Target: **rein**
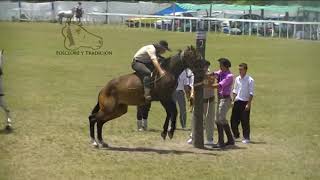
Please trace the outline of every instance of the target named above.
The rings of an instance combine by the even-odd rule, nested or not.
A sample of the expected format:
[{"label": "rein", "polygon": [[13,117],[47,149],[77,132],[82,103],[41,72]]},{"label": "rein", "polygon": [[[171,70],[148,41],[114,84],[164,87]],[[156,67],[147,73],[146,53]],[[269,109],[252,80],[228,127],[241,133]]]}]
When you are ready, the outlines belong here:
[{"label": "rein", "polygon": [[[166,70],[164,75],[159,77],[160,78],[157,78],[150,83],[152,85],[153,84],[156,88],[156,82],[160,81],[159,80],[167,75],[167,74]],[[183,61],[184,55],[184,51],[180,51],[182,52],[179,54],[179,61],[181,61],[183,66],[184,68],[185,66],[185,62]]]}]

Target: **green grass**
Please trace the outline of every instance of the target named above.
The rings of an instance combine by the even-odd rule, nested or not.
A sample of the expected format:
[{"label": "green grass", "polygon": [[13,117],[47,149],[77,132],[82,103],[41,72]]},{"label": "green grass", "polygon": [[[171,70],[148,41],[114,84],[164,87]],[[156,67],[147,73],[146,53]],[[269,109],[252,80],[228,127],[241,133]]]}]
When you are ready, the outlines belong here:
[{"label": "green grass", "polygon": [[[162,39],[168,40],[171,47],[175,50],[195,43],[195,33],[164,32],[147,29],[143,30],[109,26],[89,26],[88,30],[103,37],[104,45],[101,50],[112,50],[112,56],[57,56],[55,51],[64,49],[60,32],[61,26],[57,24],[37,23],[11,23],[1,22],[0,27],[0,47],[6,50],[4,72],[6,99],[12,111],[15,131],[11,134],[0,133],[0,179],[151,179],[237,179],[241,180],[272,179],[298,179],[320,179],[320,119],[320,80],[317,73],[320,66],[320,42],[238,36],[228,36],[220,34],[208,34],[206,57],[212,62],[212,70],[218,69],[217,57],[229,57],[232,62],[232,71],[237,74],[237,64],[244,62],[249,63],[249,73],[254,77],[256,84],[256,92],[251,115],[252,139],[256,144],[244,145],[238,143],[239,149],[232,149],[225,151],[208,151],[196,149],[186,143],[189,132],[178,130],[173,139],[164,141],[159,137],[165,114],[159,103],[152,103],[149,123],[152,131],[141,133],[136,132],[135,107],[129,108],[129,113],[104,125],[104,136],[107,142],[118,149],[100,150],[90,147],[89,140],[87,116],[95,103],[98,91],[111,78],[131,71],[130,64],[133,55],[140,46]],[[190,127],[190,113],[187,120]],[[0,126],[5,127],[3,119]]]}]

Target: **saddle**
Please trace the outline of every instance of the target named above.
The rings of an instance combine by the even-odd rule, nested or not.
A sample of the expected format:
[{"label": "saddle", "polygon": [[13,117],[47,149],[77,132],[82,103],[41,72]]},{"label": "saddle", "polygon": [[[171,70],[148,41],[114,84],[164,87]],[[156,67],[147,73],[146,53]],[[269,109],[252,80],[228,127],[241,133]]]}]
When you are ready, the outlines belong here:
[{"label": "saddle", "polygon": [[[158,72],[157,74],[157,70],[154,68],[152,68],[151,79],[151,91],[156,87],[156,83],[157,79],[159,79],[160,78]],[[159,55],[157,56],[158,60],[159,63],[162,68],[165,66],[166,66],[166,60],[163,56]],[[133,73],[137,76],[138,76],[141,81],[142,83],[143,81],[143,76],[140,74],[136,72]]]}]

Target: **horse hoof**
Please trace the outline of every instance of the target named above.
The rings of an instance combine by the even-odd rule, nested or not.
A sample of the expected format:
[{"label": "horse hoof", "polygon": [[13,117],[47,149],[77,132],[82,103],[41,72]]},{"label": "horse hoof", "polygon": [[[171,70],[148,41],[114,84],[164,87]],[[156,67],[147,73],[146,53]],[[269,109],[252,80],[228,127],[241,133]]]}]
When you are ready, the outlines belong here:
[{"label": "horse hoof", "polygon": [[161,132],[161,136],[163,139],[164,141],[166,139],[167,133],[165,132]]},{"label": "horse hoof", "polygon": [[98,143],[94,140],[91,140],[91,145],[94,147],[98,147]]},{"label": "horse hoof", "polygon": [[9,132],[11,132],[13,130],[11,125],[6,125],[5,130]]},{"label": "horse hoof", "polygon": [[174,134],[175,133],[170,131],[168,134],[169,138],[172,139]]},{"label": "horse hoof", "polygon": [[98,148],[108,148],[109,146],[107,143],[103,142],[102,142],[98,144]]}]

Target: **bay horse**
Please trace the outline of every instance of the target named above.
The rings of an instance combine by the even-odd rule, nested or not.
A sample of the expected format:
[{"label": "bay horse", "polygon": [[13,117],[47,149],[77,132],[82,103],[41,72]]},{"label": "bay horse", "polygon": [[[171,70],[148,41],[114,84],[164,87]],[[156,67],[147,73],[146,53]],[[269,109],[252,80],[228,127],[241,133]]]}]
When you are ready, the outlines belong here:
[{"label": "bay horse", "polygon": [[[103,141],[102,134],[102,128],[105,122],[112,120],[121,116],[126,113],[128,109],[128,105],[140,106],[145,104],[143,85],[141,80],[135,72],[130,74],[124,75],[111,80],[100,90],[98,97],[98,101],[96,105],[93,109],[89,117],[90,132],[91,142],[93,146],[102,147],[108,147],[108,144]],[[181,50],[175,55],[164,60],[165,61],[161,66],[166,72],[164,76],[153,80],[153,87],[151,91],[152,101],[160,101],[166,112],[166,118],[161,135],[164,140],[168,134],[170,139],[173,137],[176,126],[177,108],[172,96],[172,94],[176,88],[178,78],[184,69],[188,68],[194,72],[195,76],[199,76],[206,74],[203,70],[204,62],[196,49],[192,46],[188,46],[185,50],[181,51]],[[95,128],[95,124],[97,124],[97,137],[98,141],[96,141],[94,132]],[[171,127],[168,133],[169,120],[171,120]]]}]

